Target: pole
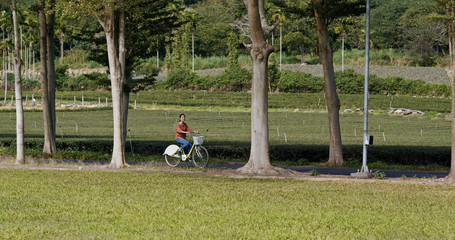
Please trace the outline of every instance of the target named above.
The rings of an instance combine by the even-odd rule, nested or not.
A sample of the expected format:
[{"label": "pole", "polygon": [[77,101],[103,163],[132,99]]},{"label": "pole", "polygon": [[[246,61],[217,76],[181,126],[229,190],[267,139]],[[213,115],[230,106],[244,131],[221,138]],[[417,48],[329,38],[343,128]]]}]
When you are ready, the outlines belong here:
[{"label": "pole", "polygon": [[364,126],[363,133],[364,131],[363,138],[363,161],[361,171],[363,173],[368,173],[369,171],[367,165],[367,148],[369,140],[368,131],[368,106],[369,92],[368,88],[369,74],[369,46],[370,38],[369,40],[370,30],[370,0],[367,0],[366,11],[366,27],[365,50],[365,74],[364,97]]},{"label": "pole", "polygon": [[195,66],[194,57],[194,32],[192,32],[192,72],[194,72],[194,64]]},{"label": "pole", "polygon": [[367,0],[366,5],[366,25],[365,48],[365,72],[364,95],[364,114],[363,137],[363,157],[362,166],[359,172],[350,174],[351,176],[359,178],[369,178],[373,175],[369,171],[367,164],[367,146],[369,145],[368,124],[368,105],[369,93],[368,89],[369,71],[369,44],[370,26],[369,28],[370,22],[370,0]]}]

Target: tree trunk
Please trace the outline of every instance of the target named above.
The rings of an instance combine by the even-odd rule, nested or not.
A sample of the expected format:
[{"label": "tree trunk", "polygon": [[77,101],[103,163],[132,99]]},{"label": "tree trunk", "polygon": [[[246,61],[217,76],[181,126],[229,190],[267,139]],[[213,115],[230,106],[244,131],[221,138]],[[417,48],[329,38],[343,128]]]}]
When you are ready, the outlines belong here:
[{"label": "tree trunk", "polygon": [[19,57],[18,29],[17,22],[17,15],[16,0],[12,0],[13,21],[14,31],[14,45],[15,49],[14,54],[15,59],[14,63],[15,77],[15,85],[16,107],[16,128],[17,134],[16,132],[17,149],[16,164],[25,164],[24,143],[24,119],[22,99],[21,70],[22,61]]},{"label": "tree trunk", "polygon": [[47,68],[47,61],[46,56],[47,48],[46,19],[44,10],[45,6],[45,0],[40,0],[39,9],[40,33],[40,74],[42,89],[42,107],[43,111],[44,131],[44,142],[43,153],[52,153],[56,151],[55,138],[53,138],[54,135],[52,131],[52,119],[51,119],[48,91]]},{"label": "tree trunk", "polygon": [[48,82],[48,93],[49,109],[51,122],[51,126],[52,136],[55,145],[56,133],[56,123],[55,100],[55,75],[56,77],[55,68],[55,50],[54,37],[55,15],[55,0],[49,0],[49,9],[47,27],[47,52],[48,70],[47,74]]},{"label": "tree trunk", "polygon": [[337,94],[336,89],[333,64],[333,55],[328,36],[328,21],[322,9],[318,9],[318,5],[321,0],[315,0],[315,15],[319,41],[318,48],[318,54],[322,62],[325,84],[325,89],[328,108],[328,113],[330,137],[330,141],[329,158],[328,162],[329,166],[341,166],[343,163],[342,149],[341,134],[339,120],[340,101]]},{"label": "tree trunk", "polygon": [[[124,60],[120,59],[120,56],[125,57],[125,53],[119,53],[124,50],[124,41],[120,40],[125,36],[118,36],[125,34],[122,29],[116,33],[116,17],[114,9],[110,6],[105,6],[105,20],[98,19],[103,27],[106,36],[108,56],[112,90],[113,118],[114,129],[112,158],[109,167],[114,168],[121,168],[126,163],[125,158],[124,138],[123,135],[124,129],[122,109],[123,109],[123,81],[122,77],[123,75],[121,67]],[[121,29],[123,19],[118,22]],[[122,19],[124,14],[120,14],[120,18]],[[119,46],[121,43],[123,46]]]},{"label": "tree trunk", "polygon": [[301,65],[306,65],[305,56],[304,49],[304,45],[302,44],[298,47],[300,48],[301,58]]},{"label": "tree trunk", "polygon": [[[121,70],[121,76],[122,82],[127,83],[132,82],[130,78],[126,76],[126,60],[125,37],[125,19],[124,12],[120,11],[119,13],[118,26],[119,47],[118,45],[119,53],[119,59]],[[126,143],[127,129],[128,110],[130,93],[126,92],[122,89],[121,109],[123,134],[122,135],[122,141],[121,143],[125,150]],[[122,83],[122,88],[124,87]]]},{"label": "tree trunk", "polygon": [[64,60],[64,39],[65,35],[63,31],[62,32],[61,30],[59,39],[60,41],[60,61],[59,59],[60,64],[62,64]]},{"label": "tree trunk", "polygon": [[[252,69],[253,73],[252,80],[251,127],[251,150],[249,160],[245,166],[237,170],[237,172],[247,174],[280,174],[285,173],[289,174],[290,172],[284,169],[274,167],[270,164],[269,151],[268,110],[268,82],[267,71],[268,57],[273,51],[274,47],[266,42],[263,27],[261,24],[260,11],[260,7],[264,5],[262,0],[244,0],[248,10],[248,14],[252,44],[250,45],[245,45],[249,53],[252,60]],[[269,28],[266,32],[271,32]]]},{"label": "tree trunk", "polygon": [[[449,174],[446,179],[451,181],[455,181],[455,21],[450,21],[448,24],[449,48],[450,64],[450,68],[447,72],[451,83],[452,95],[452,102],[451,123],[451,168]],[[453,16],[455,9],[451,8],[447,10],[449,16]]]}]

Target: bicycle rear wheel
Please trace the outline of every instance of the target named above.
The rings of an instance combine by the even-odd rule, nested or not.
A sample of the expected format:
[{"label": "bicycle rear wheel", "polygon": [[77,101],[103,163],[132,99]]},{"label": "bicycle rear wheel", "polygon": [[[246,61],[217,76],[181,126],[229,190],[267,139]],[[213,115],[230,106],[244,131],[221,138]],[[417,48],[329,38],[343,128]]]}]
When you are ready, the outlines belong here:
[{"label": "bicycle rear wheel", "polygon": [[195,166],[201,168],[205,167],[207,165],[209,158],[208,151],[202,146],[195,146],[192,155],[192,160]]},{"label": "bicycle rear wheel", "polygon": [[175,167],[179,165],[181,161],[181,157],[176,158],[176,157],[169,156],[165,154],[164,157],[165,155],[165,160],[168,165],[172,167]]}]

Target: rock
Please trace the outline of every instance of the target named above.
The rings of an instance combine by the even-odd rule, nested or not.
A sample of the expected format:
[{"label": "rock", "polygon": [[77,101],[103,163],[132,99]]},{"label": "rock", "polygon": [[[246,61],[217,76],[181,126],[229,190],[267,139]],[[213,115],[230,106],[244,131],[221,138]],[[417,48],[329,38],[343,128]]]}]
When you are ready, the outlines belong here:
[{"label": "rock", "polygon": [[387,113],[391,114],[408,115],[419,115],[424,116],[425,114],[425,113],[419,110],[414,110],[402,108],[390,108],[389,112]]}]

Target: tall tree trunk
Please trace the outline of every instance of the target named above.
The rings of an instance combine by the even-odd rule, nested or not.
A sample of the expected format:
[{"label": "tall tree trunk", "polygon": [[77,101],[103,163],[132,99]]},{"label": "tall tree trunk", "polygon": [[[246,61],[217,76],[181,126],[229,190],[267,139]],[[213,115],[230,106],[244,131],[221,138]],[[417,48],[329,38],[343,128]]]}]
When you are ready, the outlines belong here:
[{"label": "tall tree trunk", "polygon": [[49,0],[49,6],[47,28],[47,52],[48,70],[47,74],[48,82],[48,96],[50,117],[51,121],[52,137],[54,140],[55,145],[56,133],[56,123],[55,100],[55,75],[56,77],[55,68],[55,46],[54,42],[55,10],[55,0]]},{"label": "tall tree trunk", "polygon": [[44,131],[44,142],[43,153],[52,153],[56,151],[55,138],[53,138],[54,135],[52,131],[52,121],[50,111],[48,91],[47,68],[47,61],[46,56],[47,48],[46,19],[44,10],[45,8],[45,0],[39,0],[39,11],[40,33],[40,74],[42,89],[42,107],[43,111]]},{"label": "tall tree trunk", "polygon": [[319,9],[321,0],[315,0],[315,7],[314,9],[319,42],[318,47],[318,54],[323,66],[323,70],[325,82],[325,90],[328,108],[328,114],[330,137],[330,144],[328,165],[332,166],[341,166],[343,162],[341,134],[339,119],[340,101],[337,94],[336,89],[333,64],[333,55],[328,36],[328,19],[327,19],[323,9]]},{"label": "tall tree trunk", "polygon": [[14,63],[15,77],[16,116],[16,133],[17,149],[16,164],[25,164],[24,143],[24,119],[22,98],[21,71],[22,60],[19,57],[19,51],[18,32],[16,0],[12,0],[13,21],[14,31],[14,45],[15,49],[14,54],[15,59]]},{"label": "tall tree trunk", "polygon": [[301,65],[306,65],[305,56],[304,49],[304,45],[302,44],[300,44],[299,49],[300,47],[301,59]]},{"label": "tall tree trunk", "polygon": [[61,31],[60,34],[59,38],[60,42],[60,57],[59,61],[61,65],[62,64],[64,60],[64,41],[65,35],[63,31]]},{"label": "tall tree trunk", "polygon": [[[125,18],[124,11],[120,11],[119,14],[118,23],[119,53],[119,59],[121,71],[121,76],[122,82],[127,83],[131,82],[131,78],[128,76],[126,76],[126,60],[125,37]],[[125,91],[122,89],[121,109],[122,121],[122,125],[123,131],[121,144],[125,149],[126,144],[127,128],[128,110],[129,100],[130,93]]]},{"label": "tall tree trunk", "polygon": [[[452,95],[452,102],[451,123],[451,168],[448,176],[447,177],[448,180],[455,181],[455,21],[453,20],[448,23],[448,28],[449,44],[450,68],[447,72],[451,83]],[[454,7],[447,7],[447,15],[453,17],[455,15],[455,11]]]},{"label": "tall tree trunk", "polygon": [[[122,99],[123,97],[123,81],[122,76],[124,76],[121,67],[124,60],[119,57],[125,58],[125,54],[119,52],[124,51],[124,40],[120,40],[125,36],[118,36],[124,34],[123,29],[118,31],[116,28],[116,15],[112,6],[105,6],[105,14],[104,19],[98,18],[99,22],[103,27],[106,36],[107,46],[112,92],[113,116],[114,131],[113,142],[113,150],[111,162],[109,167],[114,168],[120,168],[126,163],[125,159],[124,136],[123,138],[124,128],[122,111],[123,107]],[[123,19],[118,22],[120,27],[121,27]],[[124,14],[120,14],[120,18],[124,18]],[[123,46],[119,46],[121,43]]]},{"label": "tall tree trunk", "polygon": [[250,29],[252,44],[245,44],[252,60],[252,66],[253,74],[252,78],[251,129],[251,150],[249,160],[245,166],[236,171],[246,174],[274,174],[289,173],[289,171],[279,168],[273,167],[270,163],[269,152],[268,107],[268,82],[267,71],[268,57],[273,51],[273,46],[264,41],[266,37],[273,29],[267,25],[266,18],[264,21],[265,13],[260,15],[260,12],[264,12],[263,7],[263,0],[243,0],[248,10],[248,14]]}]

